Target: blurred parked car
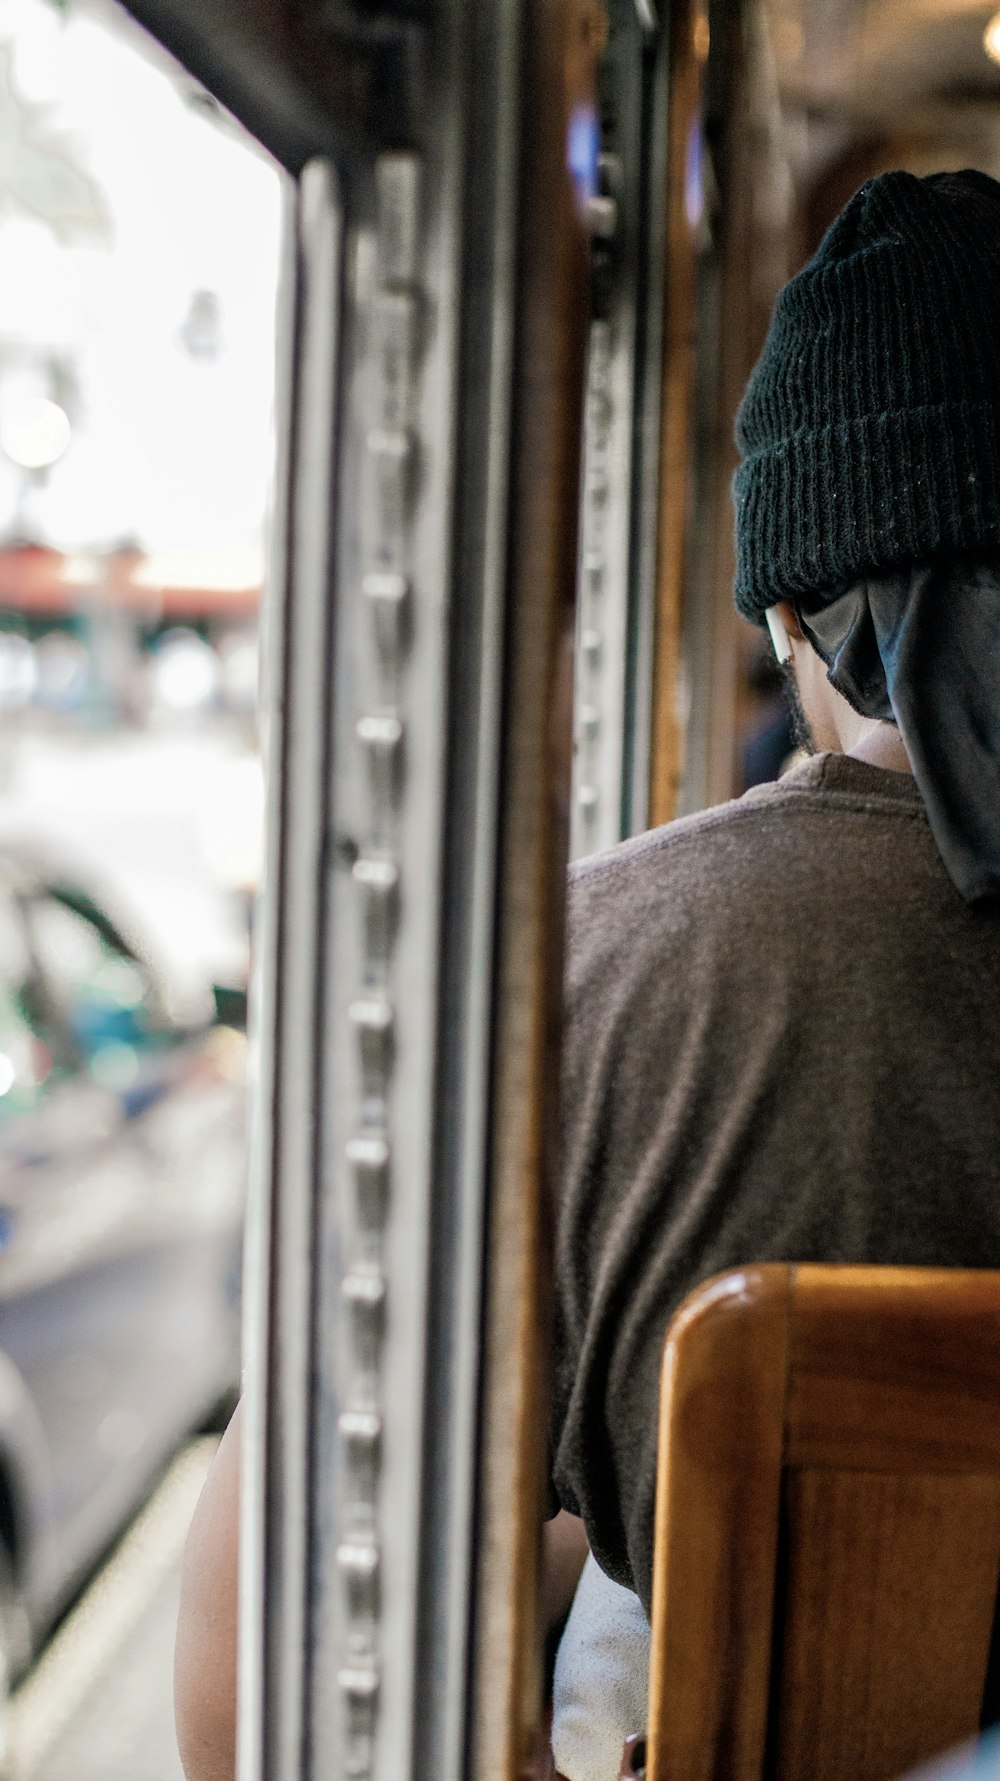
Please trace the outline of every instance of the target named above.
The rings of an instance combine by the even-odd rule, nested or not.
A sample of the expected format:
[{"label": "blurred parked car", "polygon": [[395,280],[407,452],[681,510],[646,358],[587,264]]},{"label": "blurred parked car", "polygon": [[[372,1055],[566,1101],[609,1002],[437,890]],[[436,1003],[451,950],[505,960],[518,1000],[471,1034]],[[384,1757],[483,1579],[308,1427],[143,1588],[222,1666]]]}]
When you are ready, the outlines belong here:
[{"label": "blurred parked car", "polygon": [[0,843],[0,1687],[25,1662],[40,1637],[142,1497],[174,1448],[237,1383],[240,1255],[244,1180],[244,1035],[236,1029],[246,1006],[238,992],[216,996],[216,1021],[177,1018],[168,985],[99,901],[40,856]]}]

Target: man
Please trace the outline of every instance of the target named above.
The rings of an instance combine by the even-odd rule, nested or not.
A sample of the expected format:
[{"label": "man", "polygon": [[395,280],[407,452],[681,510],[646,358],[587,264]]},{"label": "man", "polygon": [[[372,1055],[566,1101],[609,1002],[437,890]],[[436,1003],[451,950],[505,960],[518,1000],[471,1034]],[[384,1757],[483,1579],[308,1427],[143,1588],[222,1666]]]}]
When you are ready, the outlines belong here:
[{"label": "man", "polygon": [[736,476],[737,603],[746,617],[769,623],[781,656],[789,656],[817,754],[777,783],[585,862],[572,874],[564,1077],[565,1164],[558,1247],[554,1478],[563,1507],[582,1516],[592,1551],[556,1669],[555,1764],[573,1781],[613,1775],[624,1734],[643,1728],[651,1582],[658,1372],[665,1327],[680,1298],[701,1279],[742,1263],[777,1259],[1000,1266],[1000,225],[1000,185],[972,172],[920,180],[898,172],[871,181],[845,207],[810,264],[783,290],[737,421],[743,463]]}]

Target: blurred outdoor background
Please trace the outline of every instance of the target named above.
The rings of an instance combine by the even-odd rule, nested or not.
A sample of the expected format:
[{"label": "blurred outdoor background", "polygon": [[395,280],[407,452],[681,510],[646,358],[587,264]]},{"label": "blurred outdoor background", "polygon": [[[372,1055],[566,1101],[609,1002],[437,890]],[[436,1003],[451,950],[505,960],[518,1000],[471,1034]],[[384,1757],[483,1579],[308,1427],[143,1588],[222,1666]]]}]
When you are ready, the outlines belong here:
[{"label": "blurred outdoor background", "polygon": [[258,616],[272,484],[275,309],[282,193],[278,173],[217,106],[105,0],[0,0],[0,1709],[9,1702],[7,1770],[25,1781],[179,1781],[170,1717],[170,1663],[179,1548],[215,1439],[236,1388],[246,1111],[245,1018],[254,895],[261,869],[263,798],[257,720]]}]

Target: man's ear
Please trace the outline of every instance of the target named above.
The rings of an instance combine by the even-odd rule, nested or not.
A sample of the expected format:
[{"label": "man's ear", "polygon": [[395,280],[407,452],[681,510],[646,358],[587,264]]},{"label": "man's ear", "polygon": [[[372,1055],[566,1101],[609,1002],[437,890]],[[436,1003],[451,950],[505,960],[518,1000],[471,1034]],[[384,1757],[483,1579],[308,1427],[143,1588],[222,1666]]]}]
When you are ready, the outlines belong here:
[{"label": "man's ear", "polygon": [[790,637],[800,641],[804,640],[804,635],[797,618],[794,608],[790,602],[783,600],[776,603],[776,608],[780,616],[785,629]]}]

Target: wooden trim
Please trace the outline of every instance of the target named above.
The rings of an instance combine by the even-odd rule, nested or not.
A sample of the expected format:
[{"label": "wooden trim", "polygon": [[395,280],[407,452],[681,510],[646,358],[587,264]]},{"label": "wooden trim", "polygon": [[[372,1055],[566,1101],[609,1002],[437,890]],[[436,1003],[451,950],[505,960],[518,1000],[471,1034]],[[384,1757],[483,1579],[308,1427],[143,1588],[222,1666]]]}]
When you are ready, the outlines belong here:
[{"label": "wooden trim", "polygon": [[593,98],[604,19],[596,0],[531,0],[524,10],[524,84],[513,459],[508,660],[503,729],[497,1023],[493,1080],[490,1208],[486,1244],[486,1324],[484,1340],[471,1773],[479,1781],[514,1781],[528,1763],[541,1712],[539,1564],[547,1459],[547,1399],[559,1034],[562,991],[562,919],[568,840],[578,503],[589,292],[589,246],[567,170],[567,129],[572,105]]},{"label": "wooden trim", "polygon": [[708,24],[701,0],[678,0],[670,6],[666,254],[657,593],[655,618],[650,776],[650,823],[657,826],[676,815],[683,760],[683,745],[677,698],[685,578],[687,570],[692,467],[691,448],[694,374],[697,241],[686,212],[686,183],[690,140],[700,109],[703,38]]}]

